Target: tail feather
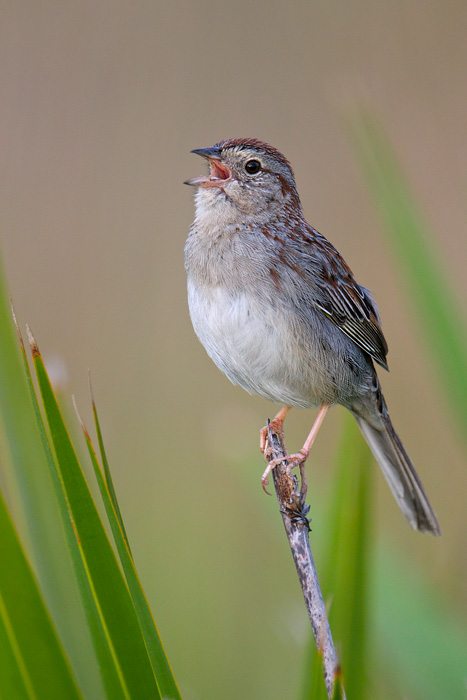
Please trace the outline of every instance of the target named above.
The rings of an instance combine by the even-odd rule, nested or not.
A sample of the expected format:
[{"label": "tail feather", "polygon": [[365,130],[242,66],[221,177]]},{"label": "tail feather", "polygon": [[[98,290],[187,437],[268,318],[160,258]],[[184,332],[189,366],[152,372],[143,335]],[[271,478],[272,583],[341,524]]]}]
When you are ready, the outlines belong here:
[{"label": "tail feather", "polygon": [[394,429],[386,410],[381,415],[378,427],[376,427],[354,410],[352,410],[362,433],[381,468],[394,496],[406,519],[413,528],[436,535],[441,535],[440,526],[415,469],[400,439]]}]

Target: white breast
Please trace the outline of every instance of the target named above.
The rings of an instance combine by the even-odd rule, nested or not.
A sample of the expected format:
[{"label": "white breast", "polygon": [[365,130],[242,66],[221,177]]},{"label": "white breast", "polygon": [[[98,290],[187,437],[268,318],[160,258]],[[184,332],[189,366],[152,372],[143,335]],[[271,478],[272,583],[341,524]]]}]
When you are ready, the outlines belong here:
[{"label": "white breast", "polygon": [[201,286],[188,280],[188,297],[190,313],[195,332],[211,358],[234,384],[238,384],[251,393],[257,393],[270,400],[289,405],[310,407],[310,387],[304,384],[302,373],[294,364],[295,353],[290,350],[291,337],[290,329],[280,325],[284,314],[276,314],[271,305],[244,293],[230,293],[222,286]]}]

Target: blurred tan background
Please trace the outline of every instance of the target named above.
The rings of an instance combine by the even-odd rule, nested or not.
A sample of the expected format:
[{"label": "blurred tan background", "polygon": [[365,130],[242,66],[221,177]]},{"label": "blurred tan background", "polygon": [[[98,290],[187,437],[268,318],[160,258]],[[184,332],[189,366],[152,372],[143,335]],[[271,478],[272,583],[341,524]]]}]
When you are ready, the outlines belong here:
[{"label": "blurred tan background", "polygon": [[[259,480],[264,465],[258,450],[258,430],[277,408],[230,385],[210,361],[192,332],[186,305],[183,245],[193,214],[192,191],[182,185],[183,180],[202,173],[205,165],[188,151],[233,136],[255,136],[274,144],[292,161],[307,219],[338,247],[360,281],[374,291],[390,347],[391,374],[381,376],[393,419],[420,473],[442,524],[444,537],[438,541],[410,532],[379,475],[376,514],[380,542],[392,542],[453,604],[466,603],[466,472],[460,448],[403,281],[340,121],[360,99],[374,107],[392,139],[459,298],[465,299],[467,147],[466,134],[467,4],[429,0],[335,3],[318,1],[270,2],[12,2],[2,2],[0,30],[1,112],[1,243],[5,270],[20,322],[29,323],[50,366],[67,366],[66,395],[74,394],[89,423],[87,369],[91,371],[116,485],[136,560],[177,678],[187,699],[292,697],[301,672],[308,624],[274,500],[263,495]],[[309,468],[313,503],[325,501],[343,410],[336,408],[321,431]],[[288,445],[299,448],[313,420],[313,413],[294,411],[287,420]]]}]

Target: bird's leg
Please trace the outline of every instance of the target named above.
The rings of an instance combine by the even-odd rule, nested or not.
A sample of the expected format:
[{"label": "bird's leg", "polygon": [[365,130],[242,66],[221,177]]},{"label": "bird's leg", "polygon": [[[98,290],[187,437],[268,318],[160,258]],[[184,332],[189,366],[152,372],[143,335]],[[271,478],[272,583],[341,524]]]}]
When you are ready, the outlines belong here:
[{"label": "bird's leg", "polygon": [[[268,466],[263,475],[261,481],[263,488],[267,493],[266,488],[268,484],[268,476],[274,467],[286,459],[288,463],[288,468],[291,469],[296,466],[300,466],[300,471],[302,482],[304,478],[306,484],[306,478],[304,470],[304,464],[309,454],[312,445],[315,439],[320,427],[329,408],[329,405],[323,404],[320,409],[310,432],[301,450],[297,453],[292,455],[288,455],[284,458],[273,459],[269,462]],[[283,413],[284,409],[279,413]],[[283,415],[285,416],[286,410]]]},{"label": "bird's leg", "polygon": [[266,451],[268,428],[273,432],[277,434],[283,439],[283,423],[286,415],[291,407],[289,406],[285,406],[279,411],[272,421],[267,425],[260,430],[260,450],[266,458],[265,450]]},{"label": "bird's leg", "polygon": [[[297,455],[303,457],[296,464],[301,464],[307,459],[312,445],[320,428],[326,414],[330,406],[326,404],[323,404],[320,409],[310,432],[302,448]],[[296,455],[289,457],[289,460],[293,460]]]}]

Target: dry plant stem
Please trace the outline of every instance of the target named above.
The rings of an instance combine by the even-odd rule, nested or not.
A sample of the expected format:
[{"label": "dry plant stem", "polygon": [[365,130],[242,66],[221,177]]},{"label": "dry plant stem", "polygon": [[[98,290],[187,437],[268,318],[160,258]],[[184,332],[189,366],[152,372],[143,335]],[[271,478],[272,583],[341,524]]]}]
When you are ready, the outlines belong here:
[{"label": "dry plant stem", "polygon": [[268,425],[267,442],[267,453],[269,461],[280,458],[284,460],[273,469],[272,475],[282,517],[302,589],[317,647],[322,656],[324,677],[328,697],[332,698],[335,680],[340,675],[337,657],[309,541],[309,521],[307,517],[310,507],[305,505],[306,491],[306,481],[302,480],[300,489],[297,476],[291,474],[287,466],[285,445],[282,437],[273,432]]}]

